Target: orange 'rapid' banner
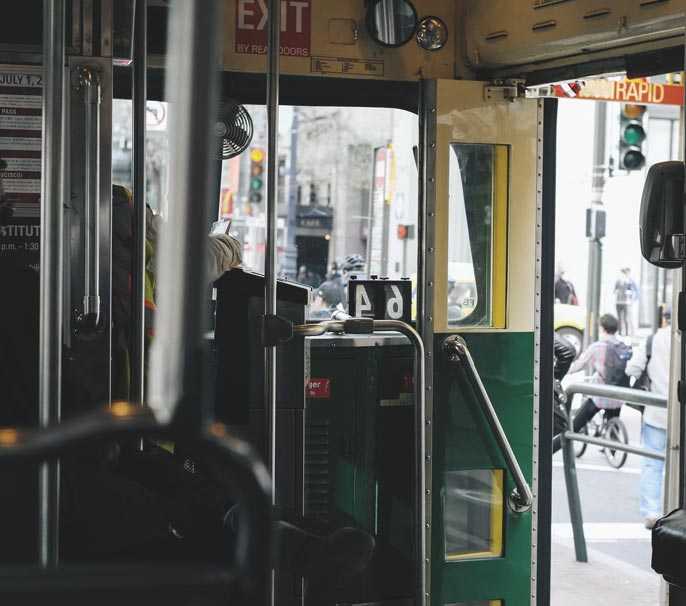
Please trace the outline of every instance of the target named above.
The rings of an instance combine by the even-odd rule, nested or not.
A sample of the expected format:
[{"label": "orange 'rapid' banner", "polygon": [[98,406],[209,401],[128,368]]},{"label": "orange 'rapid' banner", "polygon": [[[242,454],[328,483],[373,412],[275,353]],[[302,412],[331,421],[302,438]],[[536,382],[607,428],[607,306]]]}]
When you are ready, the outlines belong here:
[{"label": "orange 'rapid' banner", "polygon": [[595,79],[553,85],[539,88],[539,92],[547,92],[540,90],[548,88],[548,94],[542,96],[552,96],[562,98],[570,98],[591,100],[612,101],[627,103],[646,104],[684,105],[684,89],[683,85],[651,82],[645,79],[631,79],[619,80]]}]

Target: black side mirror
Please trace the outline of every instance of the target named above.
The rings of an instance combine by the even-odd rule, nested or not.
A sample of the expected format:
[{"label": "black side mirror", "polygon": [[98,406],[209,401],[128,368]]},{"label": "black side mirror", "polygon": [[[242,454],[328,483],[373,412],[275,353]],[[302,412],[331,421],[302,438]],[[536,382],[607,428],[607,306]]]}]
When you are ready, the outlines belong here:
[{"label": "black side mirror", "polygon": [[390,47],[399,47],[408,42],[414,35],[417,29],[418,19],[416,9],[409,0],[371,0],[367,6],[366,23],[370,36],[379,44]]},{"label": "black side mirror", "polygon": [[641,251],[644,258],[653,265],[664,268],[679,268],[686,260],[686,229],[684,208],[686,201],[684,194],[684,163],[679,161],[669,161],[655,164],[649,169],[643,191],[639,218]]}]

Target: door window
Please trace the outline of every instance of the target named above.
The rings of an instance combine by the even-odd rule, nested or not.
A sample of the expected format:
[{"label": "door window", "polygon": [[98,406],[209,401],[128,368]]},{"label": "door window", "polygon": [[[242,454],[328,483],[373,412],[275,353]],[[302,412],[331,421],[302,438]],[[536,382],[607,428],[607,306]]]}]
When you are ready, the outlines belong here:
[{"label": "door window", "polygon": [[449,214],[447,316],[448,326],[483,326],[500,328],[505,326],[506,253],[507,221],[508,147],[503,145],[470,144],[454,143],[450,146],[449,175]]},{"label": "door window", "polygon": [[445,474],[444,513],[445,560],[452,561],[480,558],[499,557],[503,555],[503,471],[487,469],[451,471]]}]

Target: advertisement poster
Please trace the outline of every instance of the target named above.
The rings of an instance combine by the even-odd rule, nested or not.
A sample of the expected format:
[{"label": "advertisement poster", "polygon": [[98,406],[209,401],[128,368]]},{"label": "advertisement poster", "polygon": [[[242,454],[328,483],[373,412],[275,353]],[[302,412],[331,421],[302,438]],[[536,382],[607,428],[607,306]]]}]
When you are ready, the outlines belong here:
[{"label": "advertisement poster", "polygon": [[41,175],[42,98],[42,71],[40,66],[20,66],[0,65],[0,264],[18,267],[32,266],[37,270],[39,261]]}]

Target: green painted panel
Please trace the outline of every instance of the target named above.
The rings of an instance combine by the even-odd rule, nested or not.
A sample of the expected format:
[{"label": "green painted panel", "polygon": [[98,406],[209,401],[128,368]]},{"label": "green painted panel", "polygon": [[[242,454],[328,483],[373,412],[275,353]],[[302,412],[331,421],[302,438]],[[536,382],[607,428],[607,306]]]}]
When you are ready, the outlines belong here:
[{"label": "green painted panel", "polygon": [[[505,506],[504,537],[504,557],[445,562],[444,552],[444,517],[445,473],[456,470],[505,468],[505,463],[489,430],[478,403],[461,370],[448,363],[443,355],[436,355],[435,367],[433,459],[432,558],[432,604],[447,604],[481,600],[502,599],[507,606],[523,606],[530,603],[531,535],[531,514],[514,515]],[[533,411],[533,375],[534,333],[497,332],[464,335],[478,370],[525,475],[530,481],[532,468]],[[511,476],[506,472],[504,495],[509,494],[513,488]],[[435,351],[440,353],[446,335],[438,335],[435,344]]]}]

